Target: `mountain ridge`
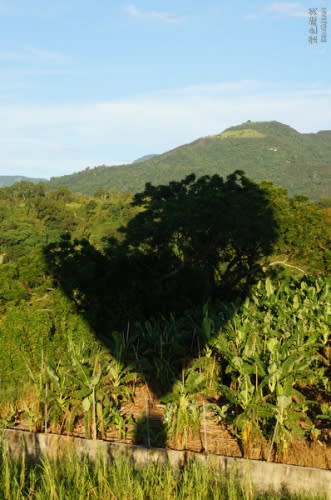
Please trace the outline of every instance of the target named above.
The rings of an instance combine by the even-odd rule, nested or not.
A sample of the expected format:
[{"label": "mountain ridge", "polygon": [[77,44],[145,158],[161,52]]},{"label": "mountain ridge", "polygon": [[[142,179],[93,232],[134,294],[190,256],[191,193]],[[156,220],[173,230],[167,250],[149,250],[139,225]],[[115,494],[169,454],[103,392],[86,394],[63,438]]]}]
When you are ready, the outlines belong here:
[{"label": "mountain ridge", "polygon": [[256,122],[248,120],[242,124],[230,127],[218,134],[201,137],[189,143],[177,147],[165,152],[134,163],[109,167],[104,165],[84,170],[70,175],[50,178],[49,187],[56,188],[65,186],[74,191],[90,195],[100,189],[112,189],[135,192],[143,190],[146,182],[157,184],[164,184],[174,180],[179,180],[189,174],[194,173],[198,176],[216,174],[225,176],[238,169],[245,171],[247,176],[257,182],[264,180],[270,181],[287,189],[290,195],[302,194],[314,199],[331,196],[331,131],[326,130],[315,133],[301,133],[289,126],[276,121]]},{"label": "mountain ridge", "polygon": [[8,187],[16,183],[17,182],[21,182],[23,181],[36,183],[43,182],[47,182],[47,180],[43,178],[36,178],[28,177],[20,175],[8,175],[10,176],[4,175],[0,175],[0,188],[3,187]]}]

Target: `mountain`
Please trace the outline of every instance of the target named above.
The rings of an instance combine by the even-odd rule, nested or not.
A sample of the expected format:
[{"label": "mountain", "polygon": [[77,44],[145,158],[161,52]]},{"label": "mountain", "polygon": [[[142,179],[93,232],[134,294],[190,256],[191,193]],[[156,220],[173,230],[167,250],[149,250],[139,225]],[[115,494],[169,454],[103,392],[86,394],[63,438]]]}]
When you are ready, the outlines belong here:
[{"label": "mountain", "polygon": [[269,180],[287,189],[291,195],[302,194],[317,199],[331,195],[331,131],[323,131],[316,133],[302,134],[290,127],[276,121],[266,122],[248,122],[229,128],[219,134],[198,139],[191,143],[176,148],[163,154],[157,155],[134,164],[110,167],[104,166],[92,168],[70,175],[51,179],[49,187],[56,188],[65,185],[72,190],[92,195],[97,189],[114,189],[136,192],[142,190],[146,182],[157,184],[167,183],[172,180],[178,180],[193,172],[198,176],[206,174],[217,174],[225,176],[237,169],[244,170],[247,176],[256,181]]},{"label": "mountain", "polygon": [[150,154],[148,155],[144,155],[144,156],[137,159],[132,162],[133,164],[138,163],[140,163],[151,159],[156,157],[157,156],[159,155],[155,154]]},{"label": "mountain", "polygon": [[23,176],[4,176],[0,175],[0,188],[2,187],[6,187],[10,186],[15,183],[18,182],[24,181],[36,183],[42,182],[46,182],[46,179],[36,178],[31,178]]}]

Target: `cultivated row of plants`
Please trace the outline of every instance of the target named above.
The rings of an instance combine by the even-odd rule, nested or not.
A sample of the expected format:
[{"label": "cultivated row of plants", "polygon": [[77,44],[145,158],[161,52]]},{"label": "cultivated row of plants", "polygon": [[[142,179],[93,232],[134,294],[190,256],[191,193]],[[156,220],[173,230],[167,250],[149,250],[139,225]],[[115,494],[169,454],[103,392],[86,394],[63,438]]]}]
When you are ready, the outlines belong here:
[{"label": "cultivated row of plants", "polygon": [[[25,383],[17,393],[9,391],[1,406],[1,425],[13,427],[22,423],[31,430],[65,433],[79,433],[91,438],[106,438],[111,430],[116,430],[118,438],[124,438],[135,432],[133,418],[126,410],[126,404],[131,400],[138,385],[146,382],[145,374],[150,370],[161,383],[160,398],[164,408],[165,443],[157,443],[158,437],[154,437],[154,444],[172,443],[176,448],[185,448],[192,436],[200,434],[205,412],[212,413],[219,422],[227,425],[240,440],[245,454],[249,455],[252,447],[269,439],[270,458],[275,450],[285,453],[290,439],[297,437],[319,440],[323,427],[330,425],[330,409],[327,401],[330,385],[327,369],[330,365],[330,284],[324,279],[278,282],[267,279],[259,282],[250,297],[239,307],[236,303],[204,305],[201,323],[192,313],[178,321],[173,318],[145,322],[136,326],[135,335],[114,332],[112,353],[89,333],[79,337],[72,331],[67,331],[66,338],[54,334],[37,353],[29,358],[24,348],[14,354],[22,371],[13,375],[12,386]],[[176,371],[175,356],[185,349],[182,344],[188,337],[182,332],[191,330],[191,342],[202,346],[198,355],[185,366],[181,359],[181,372]],[[10,358],[18,347],[4,334],[0,339],[7,344],[6,356]],[[57,352],[50,344],[65,340],[65,348]],[[67,312],[66,324],[72,324],[76,314]],[[54,329],[49,317],[45,328]],[[310,394],[319,395],[319,399],[312,400]],[[186,343],[187,360],[190,347]],[[163,388],[171,387],[166,394]]]},{"label": "cultivated row of plants", "polygon": [[[290,437],[299,436],[315,440],[323,439],[323,427],[330,425],[330,412],[327,403],[330,356],[329,337],[330,295],[327,277],[331,268],[330,225],[322,209],[304,197],[288,198],[285,190],[266,182],[257,185],[238,170],[224,179],[216,175],[197,178],[193,175],[165,186],[146,185],[144,192],[134,195],[103,191],[90,198],[63,189],[48,191],[44,186],[22,183],[0,190],[0,411],[2,426],[21,426],[38,431],[82,434],[91,438],[124,437],[153,444],[187,448],[192,437],[199,437],[208,417],[228,426],[239,439],[244,453],[249,455],[254,443],[269,441],[267,459],[275,450],[285,453]],[[159,429],[153,428],[146,404],[145,416],[134,415],[129,408],[135,396],[146,385],[152,398],[162,405]],[[206,439],[201,437],[201,448],[206,448]]]}]

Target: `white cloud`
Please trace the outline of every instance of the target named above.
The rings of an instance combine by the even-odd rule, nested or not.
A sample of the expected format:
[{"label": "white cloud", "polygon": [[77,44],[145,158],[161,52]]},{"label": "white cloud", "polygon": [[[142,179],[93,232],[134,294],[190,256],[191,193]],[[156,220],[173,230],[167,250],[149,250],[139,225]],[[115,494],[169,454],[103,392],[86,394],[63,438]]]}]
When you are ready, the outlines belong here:
[{"label": "white cloud", "polygon": [[304,17],[308,15],[308,10],[302,4],[297,2],[293,3],[275,2],[266,6],[265,10],[268,12],[285,16],[294,17]]},{"label": "white cloud", "polygon": [[302,132],[315,132],[322,129],[331,129],[331,85],[318,82],[310,85],[279,82],[243,81],[213,83],[153,93],[139,96],[101,102],[66,104],[60,106],[22,105],[0,105],[0,123],[1,175],[12,173],[33,176],[55,176],[83,169],[88,165],[123,163],[149,153],[160,153],[203,136],[219,133],[226,128],[248,120],[259,121],[277,120],[293,127]]},{"label": "white cloud", "polygon": [[70,59],[65,55],[59,52],[47,50],[29,46],[26,46],[19,49],[13,50],[0,50],[0,61],[34,63],[61,64],[69,62]]},{"label": "white cloud", "polygon": [[266,5],[259,11],[249,13],[243,16],[245,20],[254,20],[259,18],[265,15],[275,15],[279,17],[308,17],[309,15],[308,9],[302,3],[296,2],[274,2]]},{"label": "white cloud", "polygon": [[145,11],[138,8],[133,4],[129,4],[126,8],[126,11],[131,17],[153,19],[163,24],[178,24],[183,21],[181,18],[173,16],[167,12],[163,11]]},{"label": "white cloud", "polygon": [[131,4],[126,7],[126,9],[127,13],[131,16],[134,17],[138,17],[142,16],[142,13],[135,5]]},{"label": "white cloud", "polygon": [[171,16],[169,13],[160,11],[151,11],[149,14],[150,17],[155,19],[165,24],[177,24],[181,22],[181,18]]}]

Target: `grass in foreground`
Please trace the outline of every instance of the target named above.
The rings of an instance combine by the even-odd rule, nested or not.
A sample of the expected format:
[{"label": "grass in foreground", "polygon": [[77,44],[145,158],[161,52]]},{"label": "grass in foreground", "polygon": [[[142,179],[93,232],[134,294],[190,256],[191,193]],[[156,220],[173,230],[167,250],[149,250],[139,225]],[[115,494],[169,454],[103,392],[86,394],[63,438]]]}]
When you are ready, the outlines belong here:
[{"label": "grass in foreground", "polygon": [[124,455],[117,458],[110,464],[99,458],[95,464],[90,463],[87,458],[79,459],[72,454],[64,459],[53,461],[46,459],[37,464],[28,464],[24,458],[19,461],[13,461],[3,447],[0,460],[0,499],[11,500],[27,499],[52,500],[85,500],[89,499],[126,500],[166,500],[187,499],[191,500],[218,499],[234,500],[239,499],[251,500],[256,499],[278,500],[282,499],[297,500],[307,500],[314,497],[270,492],[256,492],[249,481],[239,483],[234,474],[227,479],[219,473],[196,462],[192,462],[176,474],[169,464],[151,463],[146,465],[139,469],[135,469],[133,461]]}]

